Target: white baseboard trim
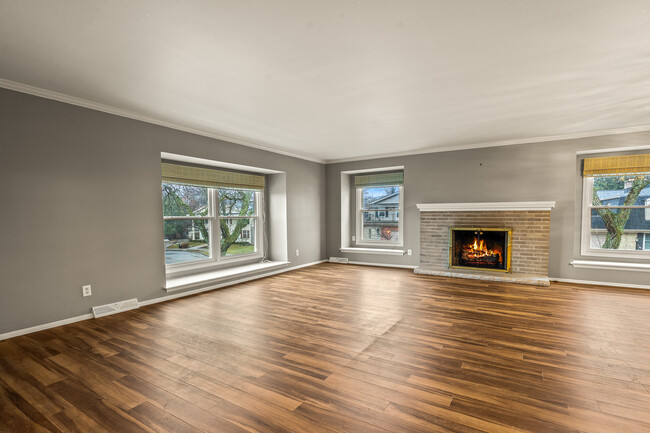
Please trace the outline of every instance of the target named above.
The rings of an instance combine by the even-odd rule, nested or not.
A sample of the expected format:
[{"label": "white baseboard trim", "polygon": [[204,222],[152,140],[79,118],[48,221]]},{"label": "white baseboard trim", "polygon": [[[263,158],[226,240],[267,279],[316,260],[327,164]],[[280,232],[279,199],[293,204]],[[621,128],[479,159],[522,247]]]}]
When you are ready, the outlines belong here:
[{"label": "white baseboard trim", "polygon": [[0,341],[15,337],[32,333],[60,326],[77,322],[93,318],[93,314],[89,314],[82,315],[57,321],[39,325],[14,331],[11,331],[0,335]]},{"label": "white baseboard trim", "polygon": [[[259,274],[246,278],[231,281],[198,289],[139,302],[140,307],[170,300],[216,289],[274,275],[326,262],[329,261],[326,259],[321,260],[308,263],[263,274]],[[11,338],[40,331],[93,318],[93,314],[89,314],[82,315],[18,330],[8,332],[0,335],[0,341]]]},{"label": "white baseboard trim", "polygon": [[618,283],[608,282],[592,281],[572,279],[559,278],[549,277],[549,280],[553,282],[559,282],[575,284],[596,285],[603,286],[627,288],[642,289],[650,290],[650,285],[642,285],[634,284]]},{"label": "white baseboard trim", "polygon": [[409,265],[389,264],[379,263],[367,262],[349,261],[348,264],[357,265],[369,266],[384,267],[399,268],[414,269],[418,266],[416,265]]}]

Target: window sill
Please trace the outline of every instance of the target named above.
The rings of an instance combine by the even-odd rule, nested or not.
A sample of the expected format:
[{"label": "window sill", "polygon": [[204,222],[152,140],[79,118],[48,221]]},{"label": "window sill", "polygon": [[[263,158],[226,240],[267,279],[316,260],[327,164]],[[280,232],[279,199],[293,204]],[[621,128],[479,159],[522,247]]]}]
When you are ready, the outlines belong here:
[{"label": "window sill", "polygon": [[594,261],[578,260],[574,260],[569,263],[574,267],[579,268],[593,269],[604,270],[620,270],[635,271],[650,272],[650,264],[634,263],[616,262]]},{"label": "window sill", "polygon": [[168,292],[187,289],[202,285],[218,283],[240,276],[246,276],[259,273],[265,271],[269,271],[287,266],[290,262],[273,261],[275,262],[267,262],[242,265],[223,269],[200,272],[188,275],[173,277],[168,277],[164,289]]},{"label": "window sill", "polygon": [[650,258],[650,250],[609,250],[603,249],[599,250],[595,249],[581,249],[581,256],[601,257],[619,259],[646,259]]},{"label": "window sill", "polygon": [[343,248],[339,248],[340,252],[347,253],[373,254],[386,255],[395,255],[404,256],[404,250],[390,249],[369,248],[349,247],[345,247]]},{"label": "window sill", "polygon": [[205,273],[216,270],[229,265],[240,262],[246,262],[251,263],[261,261],[263,257],[262,253],[256,252],[227,257],[219,260],[211,259],[193,262],[175,264],[166,266],[166,274],[169,279],[173,274],[178,276],[199,273]]}]

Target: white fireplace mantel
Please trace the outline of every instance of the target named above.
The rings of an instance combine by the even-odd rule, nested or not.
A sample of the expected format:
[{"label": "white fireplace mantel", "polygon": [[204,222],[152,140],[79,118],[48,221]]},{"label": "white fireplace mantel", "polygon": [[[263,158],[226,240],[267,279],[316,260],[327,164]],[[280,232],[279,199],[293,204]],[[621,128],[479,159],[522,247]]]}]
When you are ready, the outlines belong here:
[{"label": "white fireplace mantel", "polygon": [[550,210],[555,207],[555,201],[529,201],[527,202],[486,202],[464,203],[424,203],[415,205],[421,212],[467,211],[537,211]]}]

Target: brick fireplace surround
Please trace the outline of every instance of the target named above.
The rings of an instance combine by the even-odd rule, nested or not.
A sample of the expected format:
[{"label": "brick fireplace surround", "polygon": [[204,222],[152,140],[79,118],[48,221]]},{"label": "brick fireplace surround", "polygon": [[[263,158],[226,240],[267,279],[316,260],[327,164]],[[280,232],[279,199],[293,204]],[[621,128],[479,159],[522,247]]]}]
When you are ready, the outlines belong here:
[{"label": "brick fireplace surround", "polygon": [[[460,203],[438,204],[417,204],[420,211],[420,264],[414,271],[418,274],[445,276],[496,281],[504,281],[545,286],[549,285],[548,272],[549,242],[551,209],[555,206],[555,202],[508,202],[504,203]],[[449,268],[449,227],[486,228],[512,228],[512,251],[511,274],[486,270],[473,270]]]}]

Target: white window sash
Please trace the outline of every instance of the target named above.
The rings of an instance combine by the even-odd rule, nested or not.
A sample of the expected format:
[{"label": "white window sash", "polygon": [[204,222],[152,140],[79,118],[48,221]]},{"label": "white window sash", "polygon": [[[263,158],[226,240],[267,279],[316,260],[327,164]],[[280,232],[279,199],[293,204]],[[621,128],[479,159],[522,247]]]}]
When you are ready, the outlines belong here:
[{"label": "white window sash", "polygon": [[[355,220],[356,230],[355,245],[375,246],[379,245],[386,246],[403,246],[404,241],[403,214],[404,187],[402,184],[399,188],[399,208],[387,208],[369,209],[363,207],[363,188],[356,188],[356,216]],[[398,222],[399,241],[379,240],[371,240],[363,238],[363,224],[364,226],[363,216],[364,212],[373,212],[377,211],[396,211],[399,213]]]},{"label": "white window sash", "polygon": [[645,209],[648,213],[648,206],[593,206],[593,189],[594,177],[583,177],[583,197],[582,216],[581,239],[581,255],[586,256],[629,258],[646,258],[650,257],[650,250],[625,250],[599,249],[591,247],[591,237],[592,233],[591,224],[591,218],[592,210],[601,208],[620,209]]},{"label": "white window sash", "polygon": [[[208,225],[210,257],[207,259],[187,261],[185,262],[165,265],[168,271],[182,271],[212,267],[224,263],[231,263],[239,261],[249,260],[256,257],[262,257],[263,253],[263,220],[260,206],[262,205],[262,197],[263,191],[255,191],[255,214],[250,216],[242,216],[238,215],[226,216],[220,216],[216,205],[218,202],[218,190],[221,188],[208,188],[208,216],[171,216],[163,217],[163,220],[204,220],[208,221]],[[228,256],[221,256],[220,250],[221,238],[220,219],[245,219],[254,220],[255,228],[255,248],[253,252]]]}]

